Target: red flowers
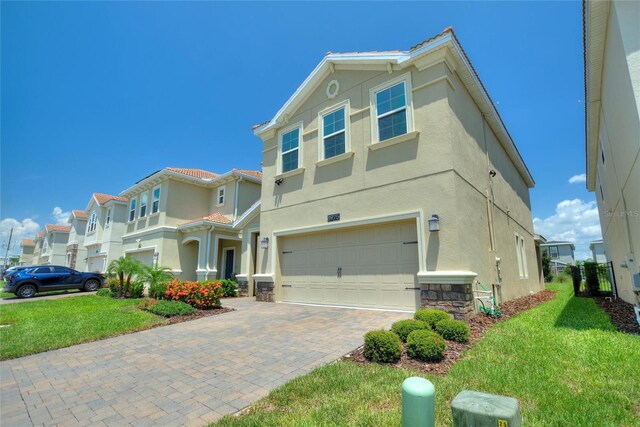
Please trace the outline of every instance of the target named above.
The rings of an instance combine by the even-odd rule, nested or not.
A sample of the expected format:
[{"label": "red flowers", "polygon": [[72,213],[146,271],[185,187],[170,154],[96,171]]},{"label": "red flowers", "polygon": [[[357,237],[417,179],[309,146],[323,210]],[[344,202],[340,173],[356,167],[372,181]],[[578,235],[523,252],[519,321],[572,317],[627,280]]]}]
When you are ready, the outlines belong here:
[{"label": "red flowers", "polygon": [[199,282],[183,281],[174,279],[167,284],[167,288],[165,294],[165,298],[169,300],[177,300],[182,301],[196,308],[203,309],[208,309],[215,308],[220,306],[220,300],[223,295],[222,288],[220,282],[216,281]]}]

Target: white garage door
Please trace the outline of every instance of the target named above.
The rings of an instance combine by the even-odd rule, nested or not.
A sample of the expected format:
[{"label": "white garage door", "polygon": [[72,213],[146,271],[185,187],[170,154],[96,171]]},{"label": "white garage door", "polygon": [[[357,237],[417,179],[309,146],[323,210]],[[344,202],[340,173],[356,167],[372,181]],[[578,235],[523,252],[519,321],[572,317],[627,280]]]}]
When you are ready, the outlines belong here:
[{"label": "white garage door", "polygon": [[418,270],[418,253],[415,221],[362,228],[352,228],[313,234],[282,238],[279,249],[281,271],[282,301],[391,309],[414,310],[419,306],[419,293],[416,277]]},{"label": "white garage door", "polygon": [[149,266],[149,267],[153,265],[153,256],[154,252],[155,251],[151,250],[149,251],[145,251],[128,253],[127,256],[138,260],[144,265]]}]

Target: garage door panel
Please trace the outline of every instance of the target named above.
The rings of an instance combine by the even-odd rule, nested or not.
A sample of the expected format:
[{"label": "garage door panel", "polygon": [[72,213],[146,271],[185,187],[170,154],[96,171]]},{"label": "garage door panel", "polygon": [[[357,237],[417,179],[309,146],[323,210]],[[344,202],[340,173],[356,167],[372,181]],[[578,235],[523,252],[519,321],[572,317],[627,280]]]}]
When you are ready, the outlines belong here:
[{"label": "garage door panel", "polygon": [[[417,245],[405,243],[417,240],[415,223],[406,222],[366,228],[343,229],[324,233],[284,238],[281,245],[283,252],[292,251],[280,257],[282,284],[292,286],[282,289],[282,301],[315,303],[378,308],[415,309],[418,299],[415,291],[404,289],[414,287],[418,265]],[[337,273],[340,266],[341,274]]]}]

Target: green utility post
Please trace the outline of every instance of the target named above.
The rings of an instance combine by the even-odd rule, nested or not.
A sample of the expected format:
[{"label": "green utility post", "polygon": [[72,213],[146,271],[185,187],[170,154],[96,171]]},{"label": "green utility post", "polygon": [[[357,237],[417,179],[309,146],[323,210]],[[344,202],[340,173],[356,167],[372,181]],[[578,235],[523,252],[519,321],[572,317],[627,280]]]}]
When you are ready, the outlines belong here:
[{"label": "green utility post", "polygon": [[409,377],[402,384],[402,427],[435,427],[435,389],[433,384],[429,381],[420,377]]}]

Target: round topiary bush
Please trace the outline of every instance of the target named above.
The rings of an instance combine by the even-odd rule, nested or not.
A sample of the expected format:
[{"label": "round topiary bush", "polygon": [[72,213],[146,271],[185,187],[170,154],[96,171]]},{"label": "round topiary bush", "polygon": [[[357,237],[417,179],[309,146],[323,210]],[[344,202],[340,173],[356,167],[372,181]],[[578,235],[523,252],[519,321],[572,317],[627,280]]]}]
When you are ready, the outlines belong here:
[{"label": "round topiary bush", "polygon": [[173,301],[159,300],[153,304],[142,308],[151,312],[157,315],[168,317],[176,316],[189,315],[195,313],[196,309],[190,305],[181,301]]},{"label": "round topiary bush", "polygon": [[406,342],[408,335],[412,332],[416,330],[428,329],[430,327],[424,322],[419,320],[407,319],[396,322],[392,325],[391,330],[398,335],[402,342]]},{"label": "round topiary bush", "polygon": [[371,331],[366,333],[364,339],[364,357],[371,362],[382,363],[395,363],[400,360],[402,352],[402,344],[398,335],[391,331],[378,330],[376,331]]},{"label": "round topiary bush", "polygon": [[414,319],[425,322],[431,329],[435,329],[435,325],[438,321],[450,318],[449,314],[441,310],[433,309],[427,309],[423,308],[416,311],[414,315]]},{"label": "round topiary bush", "polygon": [[469,341],[470,333],[470,327],[465,322],[457,320],[449,319],[445,319],[436,323],[435,331],[445,339],[448,340],[464,343]]},{"label": "round topiary bush", "polygon": [[441,336],[434,332],[429,330],[417,330],[410,333],[407,339],[407,353],[409,357],[426,362],[435,362],[443,359],[446,346],[445,340]]}]

